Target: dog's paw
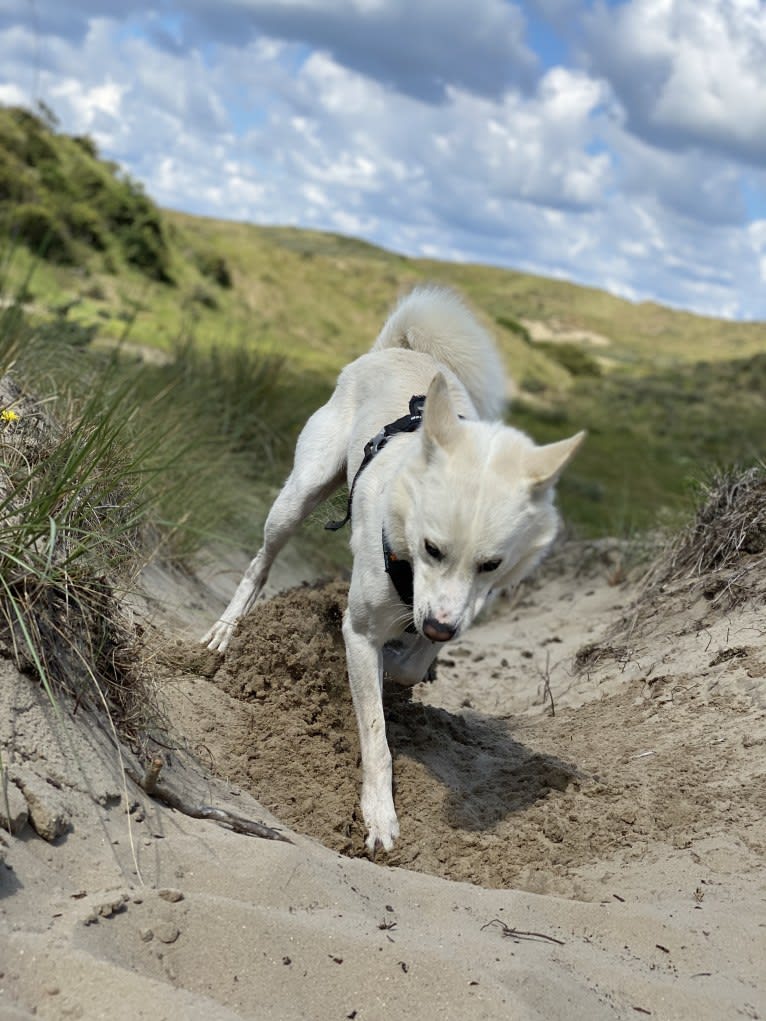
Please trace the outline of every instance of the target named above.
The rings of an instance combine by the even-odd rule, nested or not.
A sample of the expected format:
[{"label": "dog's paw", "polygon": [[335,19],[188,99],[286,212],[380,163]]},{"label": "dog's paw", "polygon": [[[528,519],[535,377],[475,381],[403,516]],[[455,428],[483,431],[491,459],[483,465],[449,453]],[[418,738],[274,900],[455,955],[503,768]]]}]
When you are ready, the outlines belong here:
[{"label": "dog's paw", "polygon": [[236,622],[228,622],[221,619],[202,636],[200,643],[207,646],[209,650],[224,653],[228,647],[236,626]]},{"label": "dog's paw", "polygon": [[368,850],[373,855],[380,848],[390,852],[400,832],[399,824],[392,800],[390,797],[367,801],[362,805],[365,824],[368,832],[365,843]]}]

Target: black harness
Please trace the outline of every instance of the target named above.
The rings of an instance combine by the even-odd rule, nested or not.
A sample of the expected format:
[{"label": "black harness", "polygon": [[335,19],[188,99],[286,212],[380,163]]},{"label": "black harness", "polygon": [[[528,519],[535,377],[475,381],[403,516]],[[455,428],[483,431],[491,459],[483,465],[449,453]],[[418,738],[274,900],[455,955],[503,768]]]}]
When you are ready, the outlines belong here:
[{"label": "black harness", "polygon": [[[409,413],[384,427],[365,445],[363,459],[354,477],[349,493],[346,514],[342,520],[326,522],[325,529],[337,531],[351,520],[354,491],[360,475],[374,457],[386,444],[391,437],[398,434],[415,432],[421,426],[425,395],[414,395],[409,402]],[[413,575],[412,566],[409,561],[402,560],[393,552],[383,530],[382,539],[384,567],[401,601],[411,609],[413,605]],[[411,620],[405,629],[408,633],[415,633],[415,623]]]},{"label": "black harness", "polygon": [[354,491],[358,480],[361,474],[375,456],[386,444],[391,436],[401,433],[410,433],[415,431],[421,426],[425,395],[419,395],[410,397],[408,414],[385,426],[365,445],[363,459],[354,477],[349,493],[346,514],[342,520],[326,522],[325,529],[334,531],[338,530],[351,520]]}]

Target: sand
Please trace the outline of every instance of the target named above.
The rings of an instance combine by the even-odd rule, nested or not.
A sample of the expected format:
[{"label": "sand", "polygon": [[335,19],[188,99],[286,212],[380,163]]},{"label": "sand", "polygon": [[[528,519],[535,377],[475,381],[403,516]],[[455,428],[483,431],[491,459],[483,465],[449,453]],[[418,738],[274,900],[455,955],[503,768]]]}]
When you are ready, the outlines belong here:
[{"label": "sand", "polygon": [[[184,795],[278,826],[292,843],[258,840],[166,808],[126,779],[109,739],[88,714],[58,715],[33,683],[0,657],[0,746],[14,789],[39,794],[38,827],[57,819],[63,834],[46,841],[28,824],[14,837],[0,833],[0,1017],[351,1019],[438,1017],[448,1019],[757,1018],[766,1016],[766,670],[766,569],[754,570],[736,605],[701,579],[642,596],[636,578],[625,580],[617,544],[565,547],[534,580],[441,654],[435,682],[385,696],[402,836],[392,854],[366,859],[358,807],[358,744],[345,677],[339,625],[346,590],[342,581],[296,587],[256,606],[224,659],[200,649],[193,639],[222,608],[226,585],[152,569],[148,597],[132,604],[145,629],[174,743],[162,776]],[[122,746],[123,763],[141,769],[130,748]]]}]

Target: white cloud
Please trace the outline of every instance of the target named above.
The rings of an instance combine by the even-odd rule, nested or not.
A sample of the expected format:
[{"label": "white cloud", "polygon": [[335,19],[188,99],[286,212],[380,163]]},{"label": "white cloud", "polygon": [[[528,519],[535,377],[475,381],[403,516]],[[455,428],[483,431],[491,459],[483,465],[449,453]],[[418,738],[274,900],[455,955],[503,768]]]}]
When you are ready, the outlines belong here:
[{"label": "white cloud", "polygon": [[643,137],[671,148],[694,146],[733,153],[759,164],[766,156],[766,6],[759,0],[630,0],[613,8],[601,1],[586,19],[590,66],[609,80],[626,111],[629,126]]},{"label": "white cloud", "polygon": [[28,99],[28,95],[17,84],[10,82],[0,84],[0,103],[7,105],[23,105]]},{"label": "white cloud", "polygon": [[621,127],[613,125],[604,125],[603,134],[620,165],[620,188],[629,196],[655,197],[666,207],[675,213],[703,223],[714,224],[742,224],[746,214],[743,193],[743,167],[717,153],[708,153],[695,149],[682,152],[668,151],[630,134]]},{"label": "white cloud", "polygon": [[70,106],[79,125],[87,132],[101,114],[116,120],[121,116],[121,102],[127,87],[108,80],[104,83],[83,89],[82,83],[74,79],[63,79],[51,86],[50,95],[54,105],[58,105],[63,102]]}]

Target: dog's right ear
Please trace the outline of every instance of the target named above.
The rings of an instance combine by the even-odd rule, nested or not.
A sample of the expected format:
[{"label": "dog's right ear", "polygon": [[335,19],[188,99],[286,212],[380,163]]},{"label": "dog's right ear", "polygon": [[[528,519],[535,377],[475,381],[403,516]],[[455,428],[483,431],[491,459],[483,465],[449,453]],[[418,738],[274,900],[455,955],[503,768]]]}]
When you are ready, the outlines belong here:
[{"label": "dog's right ear", "polygon": [[446,379],[439,371],[432,380],[427,393],[423,411],[422,435],[424,452],[427,459],[431,457],[437,448],[449,449],[457,438],[459,427],[459,419],[452,404]]},{"label": "dog's right ear", "polygon": [[585,431],[581,431],[570,438],[543,446],[537,446],[527,453],[524,460],[524,466],[534,492],[543,492],[555,484],[561,473],[577,451],[586,436]]}]

